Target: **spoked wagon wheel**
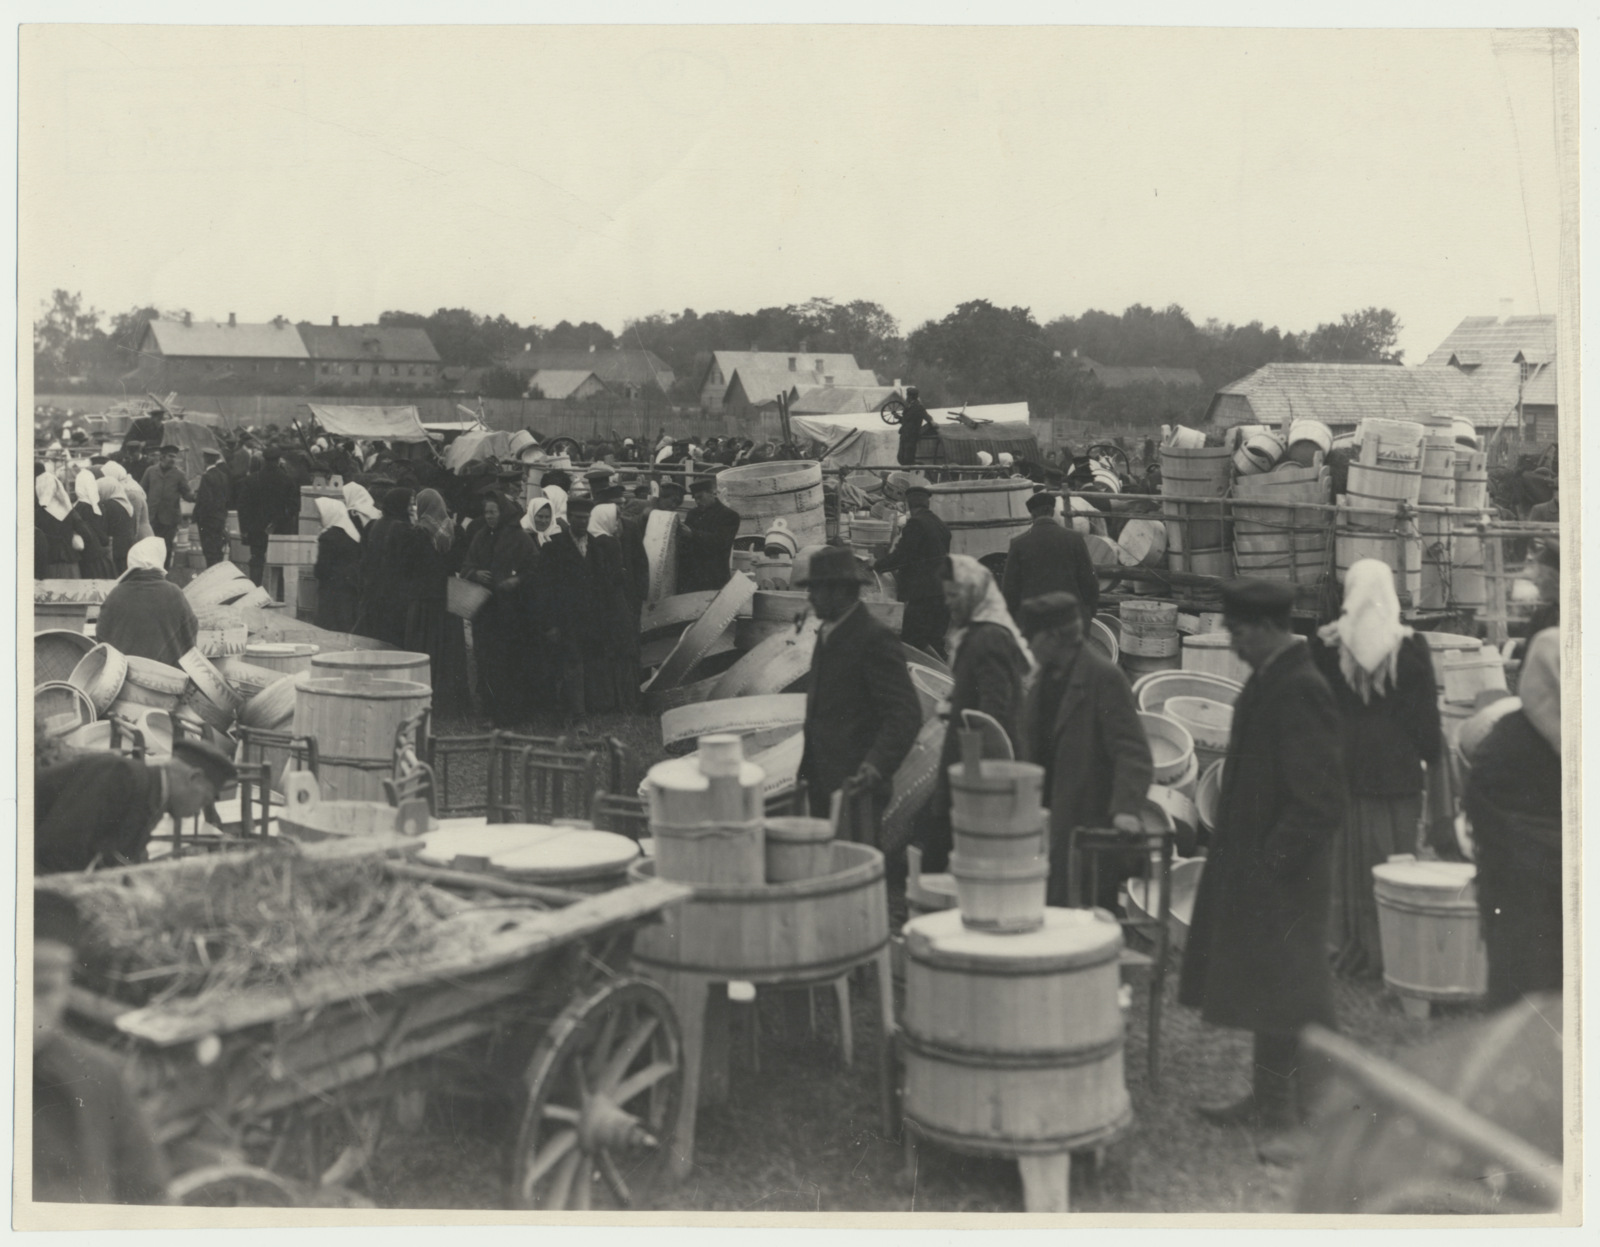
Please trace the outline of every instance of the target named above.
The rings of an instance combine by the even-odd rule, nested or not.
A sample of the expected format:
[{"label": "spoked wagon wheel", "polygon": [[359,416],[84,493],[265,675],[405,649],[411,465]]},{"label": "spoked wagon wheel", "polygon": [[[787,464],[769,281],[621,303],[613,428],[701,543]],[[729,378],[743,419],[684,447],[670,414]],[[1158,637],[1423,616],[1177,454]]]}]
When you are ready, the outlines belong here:
[{"label": "spoked wagon wheel", "polygon": [[893,426],[899,425],[902,421],[905,409],[904,403],[898,400],[888,400],[879,410],[880,416],[884,423]]},{"label": "spoked wagon wheel", "polygon": [[514,1155],[511,1206],[546,1210],[641,1207],[663,1165],[679,1113],[683,1067],[681,1037],[671,1001],[657,986],[639,979],[606,984],[562,1012],[540,1044],[526,1072],[529,1095]]},{"label": "spoked wagon wheel", "polygon": [[548,455],[555,456],[576,454],[582,446],[576,439],[569,437],[556,437],[545,443],[542,448]]}]

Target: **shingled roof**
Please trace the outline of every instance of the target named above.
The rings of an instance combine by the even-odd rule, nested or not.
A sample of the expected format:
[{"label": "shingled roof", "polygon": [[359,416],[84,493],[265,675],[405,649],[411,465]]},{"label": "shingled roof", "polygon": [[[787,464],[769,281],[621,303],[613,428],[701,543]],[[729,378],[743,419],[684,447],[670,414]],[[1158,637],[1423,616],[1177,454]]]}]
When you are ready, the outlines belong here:
[{"label": "shingled roof", "polygon": [[1422,363],[1421,367],[1448,367],[1454,355],[1461,364],[1491,366],[1512,364],[1520,352],[1531,361],[1542,362],[1552,360],[1556,352],[1556,317],[1550,314],[1501,318],[1490,316],[1466,317]]},{"label": "shingled roof", "polygon": [[1205,423],[1231,425],[1242,423],[1279,424],[1287,418],[1318,419],[1336,430],[1349,429],[1364,418],[1415,419],[1447,411],[1464,416],[1478,428],[1496,428],[1517,405],[1517,372],[1471,375],[1447,367],[1407,368],[1391,365],[1336,363],[1270,363],[1216,392],[1207,411]]},{"label": "shingled roof", "polygon": [[599,349],[592,352],[586,349],[537,348],[520,352],[502,361],[504,367],[525,374],[546,370],[564,372],[570,371],[593,372],[599,380],[609,387],[643,387],[653,385],[665,392],[671,388],[675,379],[673,369],[651,351],[638,349]]},{"label": "shingled roof", "polygon": [[[824,377],[832,377],[832,384],[843,386],[877,386],[877,377],[871,370],[860,367],[853,354],[841,353],[790,351],[720,351],[714,351],[701,378],[702,389],[713,366],[719,370],[727,385],[731,385],[736,371],[742,374],[746,396],[753,403],[767,402],[796,385],[822,385]],[[796,362],[793,370],[788,366],[791,359]]]},{"label": "shingled roof", "polygon": [[308,359],[308,351],[295,325],[287,320],[263,323],[221,323],[213,321],[189,321],[162,318],[148,322],[140,349],[147,352],[152,339],[159,354],[170,357],[245,358],[268,359]]},{"label": "shingled roof", "polygon": [[425,329],[418,327],[383,326],[327,326],[305,325],[300,331],[312,359],[348,361],[374,361],[416,363],[438,363],[440,358]]}]

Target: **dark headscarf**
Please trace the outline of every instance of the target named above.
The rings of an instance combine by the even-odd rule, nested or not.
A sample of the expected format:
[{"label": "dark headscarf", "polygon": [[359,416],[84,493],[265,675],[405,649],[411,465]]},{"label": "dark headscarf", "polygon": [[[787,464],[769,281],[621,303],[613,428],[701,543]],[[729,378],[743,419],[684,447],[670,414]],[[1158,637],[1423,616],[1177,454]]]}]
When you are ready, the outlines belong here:
[{"label": "dark headscarf", "polygon": [[381,510],[386,517],[402,520],[409,520],[409,511],[413,498],[412,490],[404,488],[394,488],[385,493],[381,503]]},{"label": "dark headscarf", "polygon": [[419,492],[416,498],[418,513],[417,525],[429,534],[438,552],[445,553],[450,550],[454,539],[453,525],[441,494],[436,490],[429,488]]},{"label": "dark headscarf", "polygon": [[483,492],[480,499],[483,504],[494,502],[497,506],[499,513],[499,528],[518,525],[522,517],[524,509],[499,490],[491,489]]}]

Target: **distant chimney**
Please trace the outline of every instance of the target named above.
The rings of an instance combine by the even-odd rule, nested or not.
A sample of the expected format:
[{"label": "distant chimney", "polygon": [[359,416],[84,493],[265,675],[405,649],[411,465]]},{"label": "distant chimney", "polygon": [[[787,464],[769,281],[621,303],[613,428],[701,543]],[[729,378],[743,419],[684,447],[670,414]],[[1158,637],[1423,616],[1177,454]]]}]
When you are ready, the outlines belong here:
[{"label": "distant chimney", "polygon": [[591,343],[588,349],[591,354],[595,353],[596,349],[595,344]]},{"label": "distant chimney", "polygon": [[893,380],[892,387],[895,390],[900,390],[902,385],[901,379],[897,378]]},{"label": "distant chimney", "polygon": [[236,327],[237,323],[235,313],[230,312],[228,318],[229,327]]},{"label": "distant chimney", "polygon": [[339,327],[339,319],[338,315],[333,315],[331,318],[331,327]]},{"label": "distant chimney", "polygon": [[187,326],[192,326],[192,313],[186,309],[183,313],[183,323]]},{"label": "distant chimney", "polygon": [[1499,300],[1500,316],[1502,321],[1510,319],[1514,311],[1514,299],[1509,297],[1503,297]]}]

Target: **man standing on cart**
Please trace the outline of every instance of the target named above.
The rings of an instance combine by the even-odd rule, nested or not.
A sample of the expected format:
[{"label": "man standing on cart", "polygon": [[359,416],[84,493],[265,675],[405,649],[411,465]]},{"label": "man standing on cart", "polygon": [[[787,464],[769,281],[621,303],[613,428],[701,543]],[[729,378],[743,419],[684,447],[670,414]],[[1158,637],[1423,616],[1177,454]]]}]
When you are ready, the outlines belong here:
[{"label": "man standing on cart", "polygon": [[920,400],[918,388],[912,386],[907,388],[899,429],[898,464],[909,466],[916,464],[918,443],[923,429],[932,430],[934,426],[930,414]]}]

